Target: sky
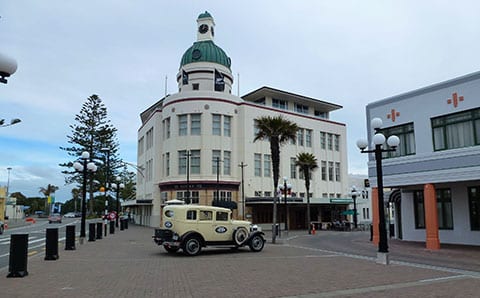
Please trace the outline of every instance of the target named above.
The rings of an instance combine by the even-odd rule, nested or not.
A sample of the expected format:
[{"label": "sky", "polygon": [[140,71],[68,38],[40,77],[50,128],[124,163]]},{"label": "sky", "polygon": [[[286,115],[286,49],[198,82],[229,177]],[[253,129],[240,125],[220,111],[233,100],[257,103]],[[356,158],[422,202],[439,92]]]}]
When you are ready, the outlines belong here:
[{"label": "sky", "polygon": [[108,117],[117,129],[121,159],[136,163],[137,131],[141,123],[139,114],[165,95],[177,92],[176,76],[182,54],[196,41],[196,19],[201,12],[208,11],[215,19],[215,43],[223,49],[232,60],[232,72],[235,78],[233,91],[243,95],[263,86],[267,86],[341,105],[343,109],[332,112],[329,119],[347,124],[348,173],[367,175],[367,155],[360,153],[355,144],[357,139],[366,137],[365,106],[369,103],[468,74],[480,70],[480,2],[463,0],[452,1],[384,0],[345,1],[269,0],[220,1],[98,0],[66,1],[5,0],[0,2],[0,53],[16,59],[19,70],[8,79],[8,84],[0,84],[0,119],[21,118],[22,122],[13,126],[0,128],[0,187],[8,184],[8,167],[12,168],[9,181],[10,192],[21,192],[27,196],[39,196],[39,188],[52,184],[60,187],[56,194],[57,201],[69,200],[72,185],[65,185],[59,164],[71,161],[61,146],[68,146],[67,139],[76,114],[89,96],[96,93],[107,107]]}]

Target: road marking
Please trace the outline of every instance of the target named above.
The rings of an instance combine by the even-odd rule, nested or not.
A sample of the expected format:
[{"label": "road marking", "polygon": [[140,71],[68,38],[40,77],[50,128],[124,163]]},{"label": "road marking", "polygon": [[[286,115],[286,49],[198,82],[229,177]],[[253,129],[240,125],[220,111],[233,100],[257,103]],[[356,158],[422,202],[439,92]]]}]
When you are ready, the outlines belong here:
[{"label": "road marking", "polygon": [[30,251],[29,253],[28,251],[28,256],[30,256],[34,255],[38,253],[37,251]]}]

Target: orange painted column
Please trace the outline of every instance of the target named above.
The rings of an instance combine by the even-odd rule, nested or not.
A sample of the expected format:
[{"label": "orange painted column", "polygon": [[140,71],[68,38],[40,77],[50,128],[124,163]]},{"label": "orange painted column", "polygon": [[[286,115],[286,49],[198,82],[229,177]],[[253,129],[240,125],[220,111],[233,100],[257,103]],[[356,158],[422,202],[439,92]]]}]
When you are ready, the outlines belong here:
[{"label": "orange painted column", "polygon": [[436,192],[433,184],[424,184],[424,194],[425,216],[426,240],[426,248],[429,249],[436,250],[440,249],[439,233],[438,220]]},{"label": "orange painted column", "polygon": [[378,188],[374,187],[376,188],[372,188],[372,198],[371,203],[372,201],[372,226],[373,232],[372,243],[378,246],[379,242],[379,219],[378,192]]}]

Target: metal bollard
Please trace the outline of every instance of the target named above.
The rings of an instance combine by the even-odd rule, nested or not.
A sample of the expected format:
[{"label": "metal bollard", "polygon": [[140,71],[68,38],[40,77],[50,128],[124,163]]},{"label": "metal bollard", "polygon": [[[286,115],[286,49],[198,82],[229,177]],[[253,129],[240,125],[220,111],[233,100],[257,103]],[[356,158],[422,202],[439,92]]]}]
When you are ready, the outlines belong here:
[{"label": "metal bollard", "polygon": [[10,244],[9,267],[9,272],[6,278],[15,277],[23,277],[28,275],[27,267],[28,253],[28,234],[12,234],[11,237]]},{"label": "metal bollard", "polygon": [[124,228],[127,229],[128,229],[128,225],[129,219],[125,219],[124,222]]},{"label": "metal bollard", "polygon": [[68,225],[70,226],[66,226],[66,235],[65,246],[65,250],[74,250],[76,249],[75,244],[75,226],[73,225]]},{"label": "metal bollard", "polygon": [[115,221],[110,221],[110,234],[114,234],[115,230]]},{"label": "metal bollard", "polygon": [[95,231],[96,227],[95,223],[89,223],[89,236],[88,241],[91,242],[95,241]]},{"label": "metal bollard", "polygon": [[45,256],[44,260],[56,260],[59,258],[58,251],[58,228],[47,228],[46,231],[46,241]]},{"label": "metal bollard", "polygon": [[97,222],[96,224],[97,230],[96,235],[96,239],[102,239],[103,223],[101,222]]},{"label": "metal bollard", "polygon": [[124,219],[120,219],[120,230],[124,230],[124,224],[125,226],[124,221],[125,223]]}]

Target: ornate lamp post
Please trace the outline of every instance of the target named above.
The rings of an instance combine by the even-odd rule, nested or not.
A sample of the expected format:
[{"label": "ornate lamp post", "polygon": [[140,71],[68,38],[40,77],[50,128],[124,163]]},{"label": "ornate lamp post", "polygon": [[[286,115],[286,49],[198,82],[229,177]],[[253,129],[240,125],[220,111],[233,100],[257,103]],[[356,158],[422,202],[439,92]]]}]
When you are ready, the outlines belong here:
[{"label": "ornate lamp post", "polygon": [[390,148],[383,149],[382,146],[385,142],[386,138],[380,131],[383,124],[382,120],[379,118],[373,118],[371,121],[371,126],[375,131],[373,138],[374,149],[368,150],[367,151],[368,143],[364,138],[357,141],[357,145],[362,153],[374,153],[376,162],[377,185],[378,191],[378,208],[379,228],[379,241],[378,252],[382,255],[378,255],[378,258],[385,258],[385,263],[388,264],[388,250],[387,235],[385,223],[384,197],[383,190],[382,154],[384,152],[388,152],[395,151],[400,142],[400,139],[394,135],[388,137],[387,143]]},{"label": "ornate lamp post", "polygon": [[283,185],[280,185],[279,188],[282,193],[283,191],[284,197],[284,201],[285,219],[285,232],[288,232],[288,218],[289,216],[287,200],[287,193],[289,193],[290,192],[292,187],[291,184],[287,184],[288,179],[287,177],[283,177],[283,181],[284,181]]},{"label": "ornate lamp post", "polygon": [[86,198],[87,172],[94,172],[97,170],[97,166],[92,162],[88,162],[90,158],[89,152],[85,151],[81,155],[81,162],[76,161],[73,165],[75,169],[83,174],[82,194],[81,219],[80,243],[82,245],[86,234],[85,232],[86,210]]},{"label": "ornate lamp post", "polygon": [[116,184],[114,183],[113,182],[112,187],[116,189],[116,226],[118,229],[119,225],[119,215],[120,209],[119,198],[120,190],[124,188],[126,186],[122,183],[120,183],[121,179],[122,178],[118,177],[116,179],[117,183]]},{"label": "ornate lamp post", "polygon": [[351,196],[353,200],[354,207],[353,210],[353,216],[354,228],[357,229],[358,227],[357,209],[357,206],[356,201],[358,193],[355,186],[352,186],[351,195]]},{"label": "ornate lamp post", "polygon": [[8,84],[7,83],[7,79],[5,79],[17,71],[17,64],[15,60],[11,58],[0,53],[0,83]]}]

